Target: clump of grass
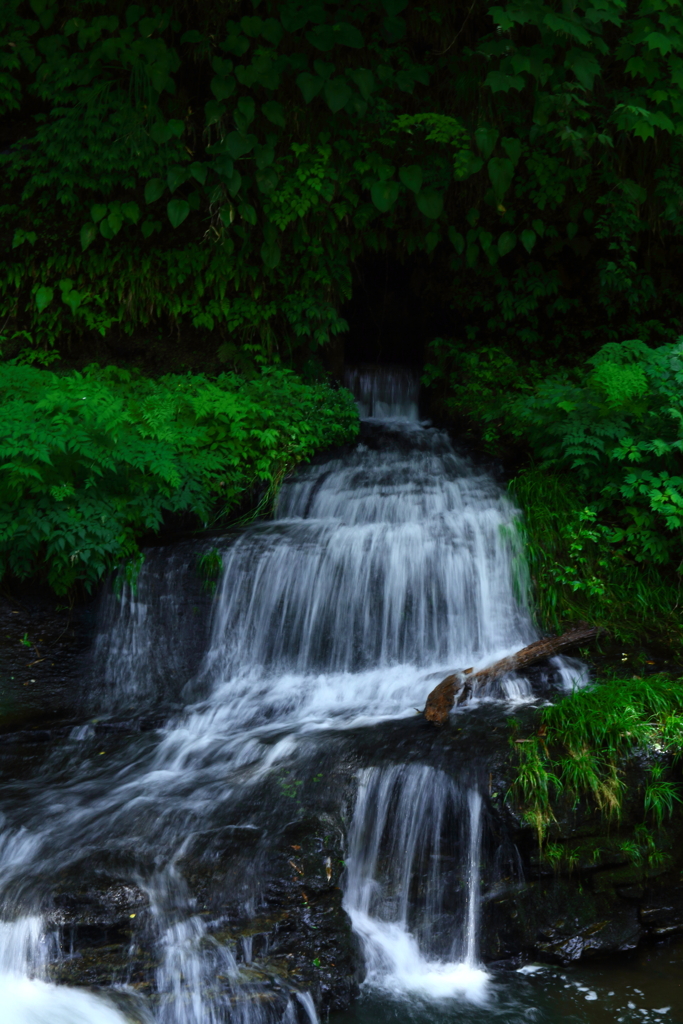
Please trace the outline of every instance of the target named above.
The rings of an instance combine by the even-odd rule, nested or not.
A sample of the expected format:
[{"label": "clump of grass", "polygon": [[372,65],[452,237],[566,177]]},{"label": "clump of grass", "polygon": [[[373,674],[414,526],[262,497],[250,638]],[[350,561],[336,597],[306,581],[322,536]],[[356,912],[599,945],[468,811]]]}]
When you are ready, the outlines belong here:
[{"label": "clump of grass", "polygon": [[573,480],[531,466],[522,472],[510,483],[510,493],[524,512],[520,527],[526,545],[540,623],[544,627],[560,631],[566,621],[586,620],[605,629],[611,637],[628,644],[640,641],[645,637],[662,642],[679,653],[683,651],[683,633],[679,605],[683,597],[681,576],[669,567],[631,559],[614,543],[612,526],[598,515]]},{"label": "clump of grass", "polygon": [[518,737],[518,722],[513,723],[512,744],[519,752],[519,762],[512,789],[526,820],[535,826],[541,846],[548,826],[555,818],[553,807],[554,799],[561,796],[577,804],[587,798],[607,818],[620,818],[625,794],[624,769],[630,754],[638,749],[652,752],[660,759],[650,767],[642,796],[644,818],[658,828],[673,815],[677,803],[681,803],[681,785],[667,776],[669,770],[660,760],[664,756],[675,763],[683,751],[683,683],[666,675],[658,675],[645,679],[610,679],[588,687],[557,703],[539,710],[537,731],[529,737]]}]

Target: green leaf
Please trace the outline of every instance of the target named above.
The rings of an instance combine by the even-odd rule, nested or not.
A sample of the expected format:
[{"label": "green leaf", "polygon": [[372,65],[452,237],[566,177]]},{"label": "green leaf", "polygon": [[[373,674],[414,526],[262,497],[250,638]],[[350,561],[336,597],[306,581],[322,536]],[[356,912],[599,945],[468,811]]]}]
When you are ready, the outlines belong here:
[{"label": "green leaf", "polygon": [[82,297],[80,293],[76,290],[70,290],[62,294],[63,301],[68,305],[72,312],[74,312],[81,305]]},{"label": "green leaf", "polygon": [[223,104],[213,100],[206,102],[204,110],[206,127],[208,127],[220,120],[226,112],[226,109]]},{"label": "green leaf", "polygon": [[363,98],[367,101],[370,97],[375,87],[375,80],[372,71],[363,68],[354,70],[347,70],[346,74],[356,85]]},{"label": "green leaf", "polygon": [[272,167],[268,167],[256,171],[255,178],[259,190],[264,194],[269,194],[276,188],[279,180],[277,173]]},{"label": "green leaf", "polygon": [[216,173],[222,177],[229,178],[233,175],[234,169],[234,160],[226,154],[218,156],[212,163],[212,166]]},{"label": "green leaf", "polygon": [[336,77],[325,82],[324,89],[325,98],[330,109],[334,114],[344,107],[352,95],[352,90],[344,79],[340,77]]},{"label": "green leaf", "polygon": [[244,202],[238,207],[238,212],[243,219],[252,225],[256,225],[257,221],[257,216],[256,211],[252,205]]},{"label": "green leaf", "polygon": [[215,98],[219,101],[228,99],[233,93],[236,86],[236,82],[233,76],[224,77],[216,76],[211,80],[211,90]]},{"label": "green leaf", "polygon": [[516,236],[513,232],[507,231],[500,235],[497,246],[500,256],[503,257],[515,247],[517,240]]},{"label": "green leaf", "polygon": [[268,145],[256,145],[254,152],[256,165],[259,170],[270,166],[274,163],[275,153],[273,147]]},{"label": "green leaf", "polygon": [[40,314],[50,303],[52,301],[54,293],[53,289],[47,286],[41,286],[36,293],[35,300],[37,309]]},{"label": "green leaf", "polygon": [[405,37],[406,27],[405,20],[400,17],[392,17],[383,18],[382,25],[382,31],[385,38],[390,44],[397,42]]},{"label": "green leaf", "polygon": [[150,134],[153,140],[159,145],[164,144],[170,140],[173,136],[173,132],[169,125],[162,121],[158,121],[151,127]]},{"label": "green leaf", "polygon": [[524,88],[525,82],[521,76],[517,75],[507,75],[499,71],[490,71],[484,82],[484,86],[488,86],[494,93],[499,92],[508,92],[512,89],[519,91]]},{"label": "green leaf", "polygon": [[435,190],[425,190],[416,195],[417,206],[424,215],[430,219],[436,219],[441,215],[443,208],[443,197],[442,193]]},{"label": "green leaf", "polygon": [[491,181],[496,199],[501,202],[507,189],[511,183],[514,172],[513,162],[508,158],[502,158],[498,157],[490,159],[487,166],[488,168],[489,177]]},{"label": "green leaf", "polygon": [[342,45],[352,48],[359,49],[364,47],[365,43],[363,36],[359,29],[346,22],[343,22],[335,25],[333,30],[337,42]]},{"label": "green leaf", "polygon": [[319,25],[306,33],[306,39],[316,48],[324,52],[331,50],[335,46],[336,38],[332,25],[325,25]]},{"label": "green leaf", "polygon": [[497,130],[490,127],[484,127],[482,126],[475,131],[475,141],[485,160],[489,158],[495,147],[499,134]]},{"label": "green leaf", "polygon": [[82,251],[85,251],[97,236],[97,229],[95,223],[90,222],[83,225],[80,232],[80,238]]},{"label": "green leaf", "polygon": [[280,127],[284,128],[286,123],[285,118],[284,109],[282,105],[275,101],[268,101],[262,105],[262,112],[267,119],[272,123]]},{"label": "green leaf", "polygon": [[462,234],[456,230],[454,226],[450,226],[448,230],[448,236],[458,254],[460,255],[464,252],[465,246],[465,240]]},{"label": "green leaf", "polygon": [[119,210],[112,210],[109,214],[106,220],[102,222],[102,224],[107,223],[114,237],[121,229],[123,222],[123,218]]},{"label": "green leaf", "polygon": [[401,182],[409,189],[418,194],[422,188],[423,178],[422,168],[418,165],[411,165],[400,168],[399,175]]},{"label": "green leaf", "polygon": [[167,206],[167,211],[169,220],[175,229],[182,224],[190,213],[190,208],[189,203],[184,200],[178,199],[172,199]]},{"label": "green leaf", "polygon": [[108,207],[104,204],[96,204],[91,207],[90,213],[93,221],[97,225],[107,213]]},{"label": "green leaf", "polygon": [[386,12],[390,16],[395,16],[401,13],[407,7],[408,0],[382,0],[383,6]]},{"label": "green leaf", "polygon": [[100,230],[100,233],[105,239],[110,240],[114,237],[114,233],[109,223],[109,219],[106,218],[101,221],[99,226]]},{"label": "green leaf", "polygon": [[297,76],[296,81],[302,93],[304,100],[307,104],[311,102],[314,97],[318,95],[325,83],[321,77],[313,75],[307,72],[303,72]]},{"label": "green leaf", "polygon": [[146,219],[141,226],[141,230],[142,234],[145,239],[150,237],[153,232],[160,226],[160,222]]},{"label": "green leaf", "polygon": [[565,61],[565,66],[569,67],[574,73],[580,84],[587,90],[592,91],[595,77],[600,74],[601,69],[598,61],[592,54],[585,52],[572,50]]},{"label": "green leaf", "polygon": [[237,108],[243,119],[246,128],[253,122],[255,115],[255,100],[250,96],[241,96],[237,103]]},{"label": "green leaf", "polygon": [[227,184],[231,196],[235,196],[240,190],[242,180],[240,172],[235,169]]},{"label": "green leaf", "polygon": [[501,143],[502,147],[506,154],[515,166],[518,162],[520,158],[522,150],[522,145],[520,140],[516,138],[502,138]]},{"label": "green leaf", "polygon": [[664,56],[674,48],[670,38],[665,34],[658,32],[652,32],[647,35],[644,40],[650,50],[658,49]]},{"label": "green leaf", "polygon": [[544,223],[539,219],[535,219],[537,220],[532,221],[532,226],[536,233],[541,237],[543,237],[545,232],[545,227]]},{"label": "green leaf", "polygon": [[400,187],[397,181],[376,181],[370,189],[372,202],[380,212],[388,212],[397,200],[400,192]]},{"label": "green leaf", "polygon": [[530,229],[524,229],[520,235],[520,240],[526,251],[530,254],[536,242],[537,237],[536,232]]},{"label": "green leaf", "polygon": [[188,172],[186,167],[178,165],[174,165],[167,171],[167,181],[169,189],[172,193],[182,184],[186,181]]},{"label": "green leaf", "polygon": [[190,165],[189,170],[193,178],[201,184],[205,184],[207,173],[207,165],[196,161]]},{"label": "green leaf", "polygon": [[125,218],[135,224],[138,223],[140,216],[140,209],[137,203],[133,202],[123,203],[121,207],[121,212]]},{"label": "green leaf", "polygon": [[253,136],[246,138],[238,132],[231,132],[224,141],[224,148],[235,161],[250,152],[253,148]]},{"label": "green leaf", "polygon": [[168,123],[168,128],[174,137],[180,138],[185,130],[185,121],[178,119],[171,119]]},{"label": "green leaf", "polygon": [[151,178],[146,184],[144,194],[145,202],[149,204],[159,199],[163,194],[165,190],[165,183],[159,178]]},{"label": "green leaf", "polygon": [[279,245],[275,242],[268,243],[264,243],[261,248],[261,257],[264,264],[268,269],[274,269],[280,263],[281,255],[281,250]]}]

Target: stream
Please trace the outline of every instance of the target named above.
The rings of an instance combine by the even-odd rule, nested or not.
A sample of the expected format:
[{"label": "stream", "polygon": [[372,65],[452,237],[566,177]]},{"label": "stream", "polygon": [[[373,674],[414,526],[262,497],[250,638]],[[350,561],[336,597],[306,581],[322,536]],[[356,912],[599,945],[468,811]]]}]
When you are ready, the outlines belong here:
[{"label": "stream", "polygon": [[[677,945],[642,946],[624,956],[575,965],[537,964],[511,955],[492,923],[492,905],[525,886],[525,854],[495,814],[496,765],[506,755],[508,716],[586,684],[588,670],[573,658],[557,658],[525,675],[509,674],[453,713],[450,727],[439,732],[416,716],[433,684],[458,667],[481,667],[536,640],[516,511],[492,474],[456,451],[445,433],[419,422],[416,385],[408,373],[349,374],[364,418],[359,443],[319,457],[284,483],[274,518],[218,537],[149,550],[136,585],[114,583],[101,600],[79,718],[51,731],[41,746],[21,735],[0,746],[0,1004],[3,1024],[299,1024],[430,1024],[683,1022],[682,951]],[[215,579],[201,567],[221,565]]]}]

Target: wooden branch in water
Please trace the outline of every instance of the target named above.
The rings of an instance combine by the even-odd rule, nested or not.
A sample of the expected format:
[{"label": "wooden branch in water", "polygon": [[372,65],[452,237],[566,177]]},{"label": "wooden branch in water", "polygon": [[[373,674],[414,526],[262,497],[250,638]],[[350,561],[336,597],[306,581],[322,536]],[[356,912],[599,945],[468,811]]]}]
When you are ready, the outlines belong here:
[{"label": "wooden branch in water", "polygon": [[461,703],[473,692],[482,685],[502,676],[507,673],[524,669],[570,648],[594,640],[598,633],[598,628],[581,623],[559,636],[542,639],[491,665],[476,672],[469,668],[449,675],[431,691],[427,699],[424,715],[427,720],[436,724],[443,724],[455,703]]}]

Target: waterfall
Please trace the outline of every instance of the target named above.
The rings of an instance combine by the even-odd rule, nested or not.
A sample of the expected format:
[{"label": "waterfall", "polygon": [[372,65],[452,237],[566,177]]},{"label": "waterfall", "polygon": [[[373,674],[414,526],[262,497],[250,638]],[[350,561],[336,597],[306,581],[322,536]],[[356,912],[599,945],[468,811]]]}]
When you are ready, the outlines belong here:
[{"label": "waterfall", "polygon": [[[302,468],[284,484],[274,518],[218,538],[148,552],[137,583],[103,600],[88,703],[98,716],[72,730],[39,765],[0,795],[0,961],[0,996],[13,1010],[8,1024],[86,1020],[95,1024],[148,1019],[163,1024],[316,1024],[312,993],[253,965],[252,937],[233,938],[232,923],[258,917],[271,876],[268,843],[288,829],[304,782],[329,818],[323,781],[349,743],[376,744],[377,729],[410,723],[435,681],[456,668],[483,666],[537,638],[526,598],[526,569],[515,526],[518,513],[493,477],[455,451],[445,433],[417,422],[417,388],[409,376],[353,377],[367,419],[357,444]],[[485,818],[478,778],[455,779],[431,766],[399,763],[360,769],[356,807],[348,839],[345,906],[364,945],[369,986],[435,997],[458,993],[481,999],[487,980],[477,954],[481,847]],[[48,967],[66,953],[59,921],[60,954],[50,946],[48,921],[55,919],[54,880],[65,875],[132,887],[145,911],[129,913],[132,951],[143,938],[154,959],[154,999],[134,995],[125,970],[114,978],[128,1002],[123,1009],[97,994],[51,984]],[[512,674],[477,698],[484,702],[529,700],[535,694],[529,678]],[[224,568],[213,595],[198,571],[199,557],[214,548]],[[577,669],[561,659],[545,675],[547,685],[564,686]],[[201,872],[219,863],[223,872],[200,908]],[[331,878],[331,858],[322,850],[316,863]],[[32,1010],[49,996],[55,1011]]]},{"label": "waterfall", "polygon": [[367,984],[375,988],[435,998],[462,995],[475,1002],[484,997],[487,975],[477,962],[477,931],[480,896],[481,796],[476,789],[464,790],[442,772],[426,766],[402,766],[367,770],[362,778],[350,833],[344,905],[363,944],[368,971]]}]

